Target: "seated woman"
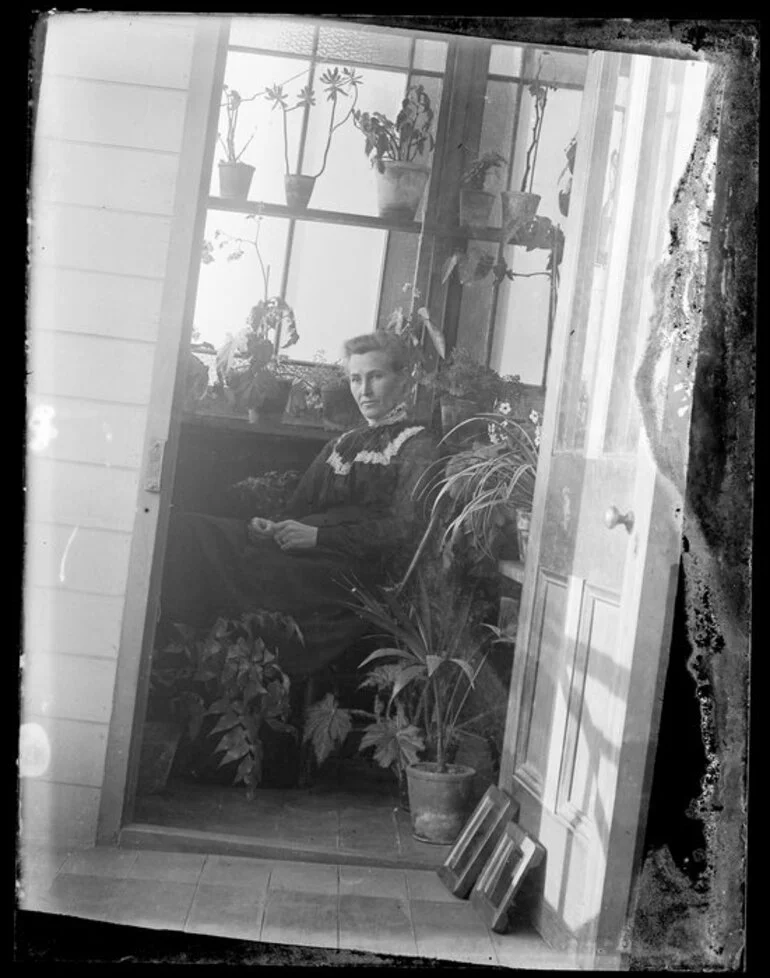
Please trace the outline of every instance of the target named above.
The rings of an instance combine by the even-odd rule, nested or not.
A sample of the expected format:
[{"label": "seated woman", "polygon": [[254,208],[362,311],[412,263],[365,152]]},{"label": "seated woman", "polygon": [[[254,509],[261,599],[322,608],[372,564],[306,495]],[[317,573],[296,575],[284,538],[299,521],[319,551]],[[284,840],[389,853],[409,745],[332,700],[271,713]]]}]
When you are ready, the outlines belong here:
[{"label": "seated woman", "polygon": [[279,663],[290,676],[303,677],[314,673],[340,655],[367,627],[349,606],[352,586],[380,584],[408,562],[420,539],[424,518],[413,492],[421,475],[436,456],[436,441],[427,429],[410,421],[403,403],[409,381],[407,353],[398,337],[384,331],[352,338],[344,347],[351,391],[365,422],[328,442],[303,476],[282,520],[274,523],[257,516],[247,522],[190,513],[172,515],[161,604],[165,620],[197,626],[210,625],[218,616],[233,617],[258,608],[289,613],[298,623],[305,641],[280,650]]}]

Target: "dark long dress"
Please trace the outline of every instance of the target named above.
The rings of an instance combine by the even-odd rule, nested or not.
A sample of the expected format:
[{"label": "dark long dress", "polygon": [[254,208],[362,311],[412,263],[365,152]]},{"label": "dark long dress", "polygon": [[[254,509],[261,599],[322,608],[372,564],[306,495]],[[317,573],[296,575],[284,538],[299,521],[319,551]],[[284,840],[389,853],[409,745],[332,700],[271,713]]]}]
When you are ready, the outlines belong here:
[{"label": "dark long dress", "polygon": [[394,420],[355,429],[328,442],[303,476],[283,517],[319,527],[315,548],[283,552],[273,540],[249,541],[246,521],[186,513],[171,516],[161,611],[166,619],[205,627],[220,615],[233,617],[258,608],[285,612],[295,617],[305,641],[280,649],[279,662],[290,676],[301,677],[313,674],[342,653],[367,627],[349,606],[353,584],[374,585],[404,570],[416,548],[425,522],[422,507],[413,490],[437,451],[432,434],[400,415]]}]

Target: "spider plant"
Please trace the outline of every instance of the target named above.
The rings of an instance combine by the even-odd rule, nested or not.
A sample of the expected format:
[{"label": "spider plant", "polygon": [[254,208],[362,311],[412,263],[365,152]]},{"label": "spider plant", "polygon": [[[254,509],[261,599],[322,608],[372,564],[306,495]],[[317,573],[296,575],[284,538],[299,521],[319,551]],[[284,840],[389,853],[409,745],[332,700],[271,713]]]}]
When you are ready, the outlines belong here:
[{"label": "spider plant", "polygon": [[421,493],[432,494],[431,517],[444,516],[445,524],[440,546],[451,551],[465,538],[477,552],[492,559],[501,531],[509,521],[514,508],[531,508],[534,491],[538,452],[534,437],[523,425],[502,415],[491,413],[477,415],[458,424],[444,437],[446,442],[468,425],[478,429],[479,423],[486,423],[490,442],[476,442],[470,447],[457,452],[446,461],[438,460],[426,473],[418,488]]}]

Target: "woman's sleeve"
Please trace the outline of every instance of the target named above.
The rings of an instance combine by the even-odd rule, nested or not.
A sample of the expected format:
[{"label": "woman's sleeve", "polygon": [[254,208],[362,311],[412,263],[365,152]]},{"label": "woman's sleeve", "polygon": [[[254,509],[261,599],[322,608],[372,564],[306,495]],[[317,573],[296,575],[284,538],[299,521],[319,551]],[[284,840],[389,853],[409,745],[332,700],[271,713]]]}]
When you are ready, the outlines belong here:
[{"label": "woman's sleeve", "polygon": [[323,448],[311,463],[302,476],[283,513],[281,519],[298,519],[313,512],[316,503],[318,486],[325,462],[331,452],[336,439],[331,439]]},{"label": "woman's sleeve", "polygon": [[405,546],[416,547],[424,527],[425,519],[424,507],[420,494],[420,478],[437,455],[437,446],[431,435],[426,432],[407,441],[399,453],[399,474],[396,489],[391,500],[372,518],[360,522],[318,528],[317,545],[330,548],[358,558],[380,557]]}]

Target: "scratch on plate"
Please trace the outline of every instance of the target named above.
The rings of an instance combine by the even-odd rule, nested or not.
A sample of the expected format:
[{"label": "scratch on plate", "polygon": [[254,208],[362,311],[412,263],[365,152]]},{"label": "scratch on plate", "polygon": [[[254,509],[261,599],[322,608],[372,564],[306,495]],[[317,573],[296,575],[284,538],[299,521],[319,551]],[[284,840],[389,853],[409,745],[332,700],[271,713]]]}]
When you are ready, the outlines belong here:
[{"label": "scratch on plate", "polygon": [[78,531],[79,527],[74,527],[71,533],[60,562],[59,577],[60,584],[65,582],[65,566],[68,553]]}]

